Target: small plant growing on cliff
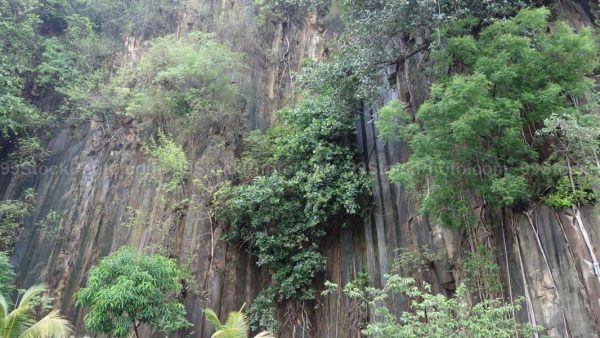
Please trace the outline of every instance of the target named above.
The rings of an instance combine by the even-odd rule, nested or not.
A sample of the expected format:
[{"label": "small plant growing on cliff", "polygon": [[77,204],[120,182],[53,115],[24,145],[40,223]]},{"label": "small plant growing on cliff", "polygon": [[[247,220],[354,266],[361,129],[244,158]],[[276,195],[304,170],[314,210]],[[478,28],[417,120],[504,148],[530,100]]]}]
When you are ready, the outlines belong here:
[{"label": "small plant growing on cliff", "polygon": [[500,266],[495,262],[495,251],[493,247],[489,248],[483,245],[478,245],[473,252],[467,252],[464,265],[466,284],[469,290],[478,295],[479,299],[488,299],[497,297],[502,295],[502,282]]},{"label": "small plant growing on cliff", "polygon": [[158,161],[160,168],[170,176],[170,180],[167,182],[165,190],[170,192],[181,186],[189,173],[190,165],[185,152],[182,147],[175,142],[172,138],[161,131],[159,131],[158,138],[158,142],[149,146],[147,152],[153,158]]},{"label": "small plant growing on cliff", "polygon": [[139,337],[138,329],[142,325],[146,325],[155,331],[170,332],[190,325],[185,316],[185,307],[179,301],[182,285],[181,281],[182,273],[175,261],[159,255],[144,255],[129,247],[123,247],[110,256],[104,258],[90,271],[86,287],[79,290],[76,295],[76,304],[87,308],[88,312],[85,317],[85,324],[87,329],[95,332],[107,334],[113,337],[127,337],[133,328],[135,336]]},{"label": "small plant growing on cliff", "polygon": [[[367,324],[362,333],[367,336],[384,338],[391,337],[401,338],[417,337],[495,337],[530,336],[541,328],[519,322],[511,315],[520,308],[518,304],[514,305],[507,304],[497,299],[484,301],[472,306],[466,299],[468,291],[464,285],[459,286],[455,297],[449,297],[439,294],[432,294],[429,285],[424,284],[423,288],[417,287],[413,279],[394,274],[387,274],[384,288],[377,288],[366,286],[361,283],[350,283],[344,288],[344,292],[347,296],[360,302],[370,309],[371,318],[378,318]],[[391,308],[381,305],[394,295],[403,295],[409,298],[409,309],[399,316],[395,315]]]},{"label": "small plant growing on cliff", "polygon": [[22,228],[25,218],[31,211],[35,197],[35,192],[31,189],[27,189],[23,198],[19,200],[6,200],[0,202],[0,251],[11,252],[16,242],[19,238],[21,236]]}]

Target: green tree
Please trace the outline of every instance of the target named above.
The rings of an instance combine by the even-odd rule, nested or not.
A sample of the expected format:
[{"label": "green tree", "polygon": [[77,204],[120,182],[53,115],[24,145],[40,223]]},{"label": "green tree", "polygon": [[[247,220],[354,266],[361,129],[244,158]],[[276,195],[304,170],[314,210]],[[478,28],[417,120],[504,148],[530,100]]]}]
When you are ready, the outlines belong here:
[{"label": "green tree", "polygon": [[[222,324],[217,315],[212,309],[205,309],[204,312],[206,319],[214,325],[216,331],[210,338],[248,338],[249,336],[250,327],[248,319],[243,312],[244,305],[242,308],[238,311],[233,311],[228,314],[226,322]],[[264,331],[253,337],[256,338],[274,338],[269,332]]]},{"label": "green tree", "polygon": [[[518,311],[520,307],[518,303],[514,305],[505,303],[498,299],[486,300],[472,306],[467,299],[467,288],[463,285],[459,286],[455,297],[449,297],[439,294],[432,294],[429,285],[424,284],[423,288],[416,287],[414,279],[404,278],[396,274],[387,274],[384,288],[376,288],[366,285],[363,279],[351,282],[344,287],[344,293],[349,297],[359,302],[362,307],[370,310],[372,319],[363,330],[363,334],[370,337],[396,337],[400,338],[425,337],[497,337],[530,336],[541,328],[518,322],[513,316],[514,311]],[[397,316],[386,306],[382,306],[388,298],[404,294],[409,300],[409,310]]]},{"label": "green tree", "polygon": [[[402,183],[416,191],[423,211],[444,226],[457,227],[472,223],[474,218],[470,204],[474,195],[482,206],[503,207],[540,199],[566,171],[555,172],[565,153],[553,140],[538,132],[553,114],[567,115],[578,121],[587,121],[587,126],[598,126],[598,121],[593,109],[596,103],[592,101],[587,105],[575,105],[576,97],[584,97],[593,90],[593,82],[588,76],[597,64],[597,52],[590,29],[585,29],[575,32],[564,22],[554,23],[552,29],[548,30],[549,11],[544,8],[522,10],[512,19],[498,21],[483,30],[477,39],[469,34],[447,38],[447,53],[460,73],[440,80],[432,86],[430,96],[417,111],[417,123],[404,128],[402,137],[410,142],[412,155],[408,162],[396,166],[389,172],[392,181]],[[393,127],[385,126],[384,131],[394,131]],[[573,162],[576,158],[566,156]]]},{"label": "green tree", "polygon": [[7,338],[68,338],[71,334],[72,328],[69,322],[60,315],[58,311],[52,311],[45,316],[38,320],[35,316],[39,298],[46,291],[46,287],[42,285],[37,285],[29,288],[22,294],[12,310],[10,310],[4,297],[0,294],[0,336]]},{"label": "green tree", "polygon": [[182,288],[181,279],[182,274],[175,261],[159,255],[144,255],[129,247],[123,247],[111,255],[102,259],[98,265],[91,269],[86,286],[78,291],[76,295],[76,305],[89,308],[85,320],[86,328],[92,331],[107,334],[114,337],[128,337],[132,328],[137,338],[140,325],[144,324],[157,331],[170,332],[190,325],[185,316],[186,312],[184,307],[178,300]]}]

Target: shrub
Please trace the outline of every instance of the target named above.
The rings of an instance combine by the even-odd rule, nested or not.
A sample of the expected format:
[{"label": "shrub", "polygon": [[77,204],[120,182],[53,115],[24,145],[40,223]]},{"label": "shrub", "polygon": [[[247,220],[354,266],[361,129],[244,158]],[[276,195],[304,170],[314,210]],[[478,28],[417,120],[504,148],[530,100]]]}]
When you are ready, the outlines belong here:
[{"label": "shrub", "polygon": [[12,285],[13,278],[15,277],[14,268],[10,263],[10,259],[5,252],[0,252],[0,296],[9,297],[11,292],[14,288]]},{"label": "shrub", "polygon": [[[345,286],[344,293],[349,297],[358,301],[368,307],[371,312],[371,320],[362,332],[365,336],[374,337],[494,337],[530,336],[541,328],[519,322],[513,317],[513,313],[519,310],[521,299],[515,305],[507,304],[498,299],[486,300],[474,305],[470,304],[467,299],[467,288],[463,285],[458,287],[455,298],[432,294],[429,285],[425,284],[422,289],[416,286],[414,280],[393,274],[387,274],[384,288],[375,288],[351,282]],[[409,300],[409,310],[402,313],[397,317],[391,308],[381,305],[387,300],[395,295],[405,295]]]},{"label": "shrub", "polygon": [[240,127],[239,118],[245,104],[245,98],[243,94],[245,74],[247,68],[244,63],[243,55],[232,51],[229,47],[214,40],[214,36],[206,33],[195,32],[182,39],[171,36],[161,37],[150,41],[150,47],[136,68],[129,74],[126,68],[121,71],[124,79],[136,85],[129,90],[123,91],[124,106],[120,112],[136,116],[145,116],[166,122],[175,122],[179,132],[183,137],[187,134],[203,132],[209,135],[220,135],[229,139],[237,133]]}]

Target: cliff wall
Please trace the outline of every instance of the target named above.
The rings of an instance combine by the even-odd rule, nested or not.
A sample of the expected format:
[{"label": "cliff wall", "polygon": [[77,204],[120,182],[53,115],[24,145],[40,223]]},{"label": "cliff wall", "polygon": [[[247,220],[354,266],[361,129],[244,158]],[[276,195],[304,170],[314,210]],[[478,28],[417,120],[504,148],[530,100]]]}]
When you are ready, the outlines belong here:
[{"label": "cliff wall", "polygon": [[[211,330],[203,320],[202,309],[209,306],[222,316],[251,300],[270,278],[258,269],[243,248],[220,241],[224,229],[212,217],[203,185],[187,184],[184,189],[165,194],[162,189],[168,179],[145,153],[142,142],[155,128],[151,122],[125,118],[110,121],[95,118],[88,122],[66,123],[48,145],[50,157],[37,172],[26,177],[7,175],[0,176],[0,194],[4,199],[18,197],[28,187],[36,188],[37,194],[34,211],[26,221],[26,233],[16,247],[13,258],[18,274],[17,281],[20,288],[44,281],[53,291],[57,304],[76,326],[78,336],[84,335],[82,310],[73,306],[73,295],[85,282],[87,272],[101,258],[123,245],[131,245],[149,252],[162,252],[189,266],[194,283],[187,287],[186,304],[197,337],[209,337]],[[386,173],[391,165],[406,160],[410,154],[405,144],[384,144],[378,136],[376,110],[366,107],[358,117],[356,142],[363,164],[373,176],[374,209],[370,218],[355,221],[347,228],[330,230],[321,246],[327,259],[327,271],[316,279],[319,284],[327,279],[342,286],[363,271],[368,271],[374,284],[380,284],[401,250],[416,250],[425,246],[444,254],[434,260],[420,277],[431,284],[436,292],[451,293],[463,278],[462,263],[465,251],[478,241],[495,247],[507,299],[526,298],[520,317],[544,326],[551,337],[594,337],[600,330],[600,280],[597,254],[600,243],[600,218],[593,208],[556,211],[541,205],[520,212],[508,210],[489,216],[496,230],[454,231],[439,228],[420,215],[409,195],[400,187],[389,183]],[[303,58],[322,59],[326,53],[327,32],[315,12],[284,22],[270,23],[267,31],[256,30],[241,1],[190,1],[175,30],[179,36],[196,29],[212,31],[238,49],[246,52],[252,69],[253,99],[243,122],[250,128],[264,128],[272,122],[271,112],[282,105],[294,82],[293,72]],[[359,337],[360,313],[346,297],[336,293],[318,299],[304,308],[282,306],[279,312],[282,328],[281,337]],[[186,149],[192,164],[194,177],[211,186],[227,178],[231,173],[236,149],[208,139],[187,142]],[[397,89],[382,93],[383,102],[398,97],[416,109],[426,96],[430,81],[420,70],[424,56],[421,52],[388,72],[396,77]],[[593,24],[593,1],[563,2],[554,10],[576,27]],[[144,42],[132,38],[126,40],[128,52],[123,58],[123,64],[135,62],[143,52]],[[61,227],[49,236],[37,227],[53,211],[61,217]],[[389,300],[399,312],[405,304],[401,298]]]}]

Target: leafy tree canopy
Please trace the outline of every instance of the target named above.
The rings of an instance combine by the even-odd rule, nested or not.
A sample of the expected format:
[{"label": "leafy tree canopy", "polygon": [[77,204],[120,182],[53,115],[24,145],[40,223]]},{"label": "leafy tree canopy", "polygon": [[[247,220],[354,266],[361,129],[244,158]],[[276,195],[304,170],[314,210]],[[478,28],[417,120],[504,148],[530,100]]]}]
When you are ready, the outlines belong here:
[{"label": "leafy tree canopy", "polygon": [[[508,206],[538,199],[546,193],[560,177],[566,175],[565,156],[558,156],[558,145],[541,133],[541,129],[550,118],[562,116],[582,128],[598,128],[598,122],[593,112],[597,102],[586,95],[593,91],[593,80],[588,77],[597,65],[597,52],[591,31],[585,28],[575,33],[566,23],[558,22],[548,29],[549,10],[543,8],[522,10],[512,19],[498,21],[483,30],[477,39],[472,34],[448,37],[446,55],[450,57],[452,67],[460,73],[439,80],[431,89],[430,97],[417,111],[417,124],[399,126],[403,112],[402,106],[392,102],[383,111],[381,125],[388,138],[400,137],[409,141],[412,152],[410,160],[393,168],[390,173],[393,181],[403,183],[417,191],[424,212],[433,216],[445,226],[458,227],[473,221],[470,204],[474,193],[482,204],[497,207]],[[571,158],[568,169],[578,164],[576,158]],[[586,105],[575,98],[589,98]],[[579,189],[574,182],[573,190]],[[583,176],[580,184],[585,185]]]},{"label": "leafy tree canopy", "polygon": [[104,258],[90,271],[86,287],[79,290],[76,295],[76,305],[88,308],[85,320],[86,328],[92,331],[108,334],[114,337],[127,337],[132,329],[138,335],[137,331],[140,325],[144,324],[157,331],[170,332],[190,325],[185,316],[185,308],[178,300],[182,287],[181,280],[181,272],[174,260],[158,255],[148,255],[142,254],[129,247],[123,247],[112,255]]}]

